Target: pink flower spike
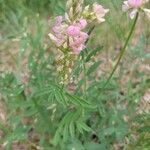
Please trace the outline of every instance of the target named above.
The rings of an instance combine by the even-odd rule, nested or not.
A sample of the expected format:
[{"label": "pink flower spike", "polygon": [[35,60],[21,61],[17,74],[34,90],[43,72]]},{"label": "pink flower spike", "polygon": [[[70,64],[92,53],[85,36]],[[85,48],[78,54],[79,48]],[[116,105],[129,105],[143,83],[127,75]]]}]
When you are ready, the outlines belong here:
[{"label": "pink flower spike", "polygon": [[68,27],[67,30],[67,34],[70,36],[74,37],[80,34],[80,28],[76,26],[72,26],[72,25]]},{"label": "pink flower spike", "polygon": [[143,0],[128,0],[128,3],[130,7],[135,8],[140,8],[142,6],[143,2]]}]

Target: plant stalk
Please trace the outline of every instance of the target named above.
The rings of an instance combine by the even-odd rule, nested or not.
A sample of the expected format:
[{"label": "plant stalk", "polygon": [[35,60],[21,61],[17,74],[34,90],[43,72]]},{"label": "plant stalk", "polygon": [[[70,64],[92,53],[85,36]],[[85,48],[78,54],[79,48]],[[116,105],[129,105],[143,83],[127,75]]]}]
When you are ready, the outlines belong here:
[{"label": "plant stalk", "polygon": [[117,69],[120,62],[125,53],[127,47],[129,43],[133,33],[138,19],[139,13],[137,13],[132,26],[128,36],[126,40],[122,50],[121,51],[117,62],[110,75],[105,84],[103,88],[105,88],[111,79],[116,70]]},{"label": "plant stalk", "polygon": [[[85,62],[84,58],[85,60],[84,53],[82,59],[83,60],[83,64],[84,76],[84,96],[86,100],[87,96],[87,92],[86,94],[87,86],[87,73],[86,75],[87,72]],[[95,25],[93,25],[90,29],[88,33],[89,36],[90,37],[91,34],[95,28]],[[89,40],[89,38],[88,38],[86,42],[85,41],[86,46]],[[86,48],[85,51],[86,55],[88,53]]]}]

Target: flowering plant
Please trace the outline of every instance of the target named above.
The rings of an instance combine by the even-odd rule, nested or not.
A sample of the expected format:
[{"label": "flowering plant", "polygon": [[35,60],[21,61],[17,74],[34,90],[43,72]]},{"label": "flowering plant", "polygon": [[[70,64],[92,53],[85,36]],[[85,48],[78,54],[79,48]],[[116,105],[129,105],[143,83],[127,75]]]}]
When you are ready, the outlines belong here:
[{"label": "flowering plant", "polygon": [[86,41],[88,40],[89,36],[87,32],[85,32],[86,27],[88,26],[90,22],[96,21],[99,23],[101,23],[105,21],[104,17],[109,10],[108,9],[104,9],[103,6],[99,5],[98,3],[94,3],[91,9],[89,5],[84,8],[82,6],[83,0],[77,1],[69,0],[67,3],[67,11],[64,16],[58,16],[56,17],[54,26],[51,33],[49,33],[49,36],[56,46],[62,53],[62,60],[60,63],[64,62],[62,66],[58,66],[58,70],[62,76],[62,80],[66,80],[67,83],[69,79],[69,74],[67,73],[71,73],[72,67],[77,55],[79,55],[81,51],[85,49],[86,47]]},{"label": "flowering plant", "polygon": [[[28,145],[26,149],[49,150],[49,149],[58,150],[83,150],[126,149],[128,144],[133,142],[136,134],[136,141],[139,135],[134,133],[133,128],[139,132],[149,131],[149,115],[136,119],[137,113],[141,113],[143,108],[146,114],[148,110],[140,101],[142,97],[146,106],[149,101],[149,65],[145,65],[150,57],[145,51],[149,40],[150,30],[146,28],[149,22],[142,24],[143,33],[139,35],[138,31],[132,47],[128,47],[134,33],[138,21],[140,21],[141,13],[144,12],[149,18],[150,10],[145,8],[146,0],[127,0],[123,2],[123,11],[129,13],[129,18],[128,26],[124,16],[115,15],[122,9],[113,1],[103,1],[104,5],[109,3],[111,13],[101,5],[97,3],[91,4],[84,7],[83,0],[67,0],[66,10],[64,12],[64,0],[47,0],[47,2],[53,2],[60,8],[58,1],[63,4],[59,13],[64,13],[64,15],[58,16],[51,20],[51,30],[47,34],[47,19],[40,18],[41,14],[36,15],[33,21],[34,31],[26,16],[22,22],[22,14],[19,7],[25,2],[19,4],[18,12],[11,9],[10,17],[6,14],[6,20],[2,23],[8,23],[9,18],[14,21],[15,29],[20,22],[21,31],[6,35],[7,40],[4,44],[4,48],[9,48],[5,44],[15,41],[14,49],[19,49],[18,55],[13,57],[15,65],[10,72],[3,72],[4,68],[0,68],[0,100],[2,97],[2,107],[0,102],[0,149],[22,149],[22,144]],[[96,32],[91,36],[94,28],[102,24],[107,25],[102,27],[100,38]],[[9,66],[12,62],[0,52],[1,57],[0,64],[7,61]],[[126,63],[120,63],[125,53],[129,48],[129,51]],[[5,110],[3,106],[3,102],[6,103],[6,117],[1,116],[1,108]],[[110,51],[111,57],[104,58],[109,51],[103,51],[101,56],[98,54],[103,50],[114,48]],[[54,47],[50,47],[45,41],[48,35]],[[121,71],[111,80],[117,68]],[[112,72],[107,76],[107,69],[112,66]],[[6,12],[5,5],[2,5],[3,14],[2,19]],[[115,65],[111,58],[117,53]],[[19,21],[16,20],[15,11],[19,16]],[[12,53],[12,46],[6,53]],[[113,35],[114,31],[117,33],[118,39]],[[14,3],[8,7],[14,6],[16,0],[12,0]],[[4,36],[7,31],[6,29],[0,38]],[[21,145],[21,147],[16,148],[16,143]],[[38,1],[38,4],[45,2],[45,1]],[[135,119],[139,121],[139,124],[135,123]],[[148,137],[148,143],[142,145],[150,145]],[[120,41],[117,46],[116,48],[116,42]],[[136,147],[139,149],[139,142]],[[107,48],[103,40],[107,43]],[[105,17],[108,12],[108,18]],[[120,51],[115,52],[115,49]],[[46,4],[39,6],[45,6]],[[125,72],[123,68],[126,68]],[[3,147],[1,148],[1,142]]]}]

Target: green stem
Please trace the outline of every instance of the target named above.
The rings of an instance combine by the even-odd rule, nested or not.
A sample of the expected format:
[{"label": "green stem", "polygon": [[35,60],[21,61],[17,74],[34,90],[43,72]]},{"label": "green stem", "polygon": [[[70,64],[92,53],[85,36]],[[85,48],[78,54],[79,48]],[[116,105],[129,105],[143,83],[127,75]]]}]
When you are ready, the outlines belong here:
[{"label": "green stem", "polygon": [[[95,28],[95,25],[93,25],[88,32],[88,34],[89,36],[90,37],[91,34]],[[86,42],[84,43],[87,44],[89,40],[89,38],[88,38]]]},{"label": "green stem", "polygon": [[[87,86],[87,79],[86,74],[87,76],[86,72],[86,68],[85,61],[84,52],[83,54],[83,58],[82,56],[83,64],[84,78],[84,96],[86,100],[87,98],[87,92],[86,94]],[[90,36],[93,31],[95,27],[95,25],[93,25],[90,29],[88,33],[89,36]],[[86,46],[89,40],[89,38],[88,38],[86,42],[85,41]],[[86,55],[88,53],[86,48],[85,51]]]},{"label": "green stem", "polygon": [[83,63],[84,75],[84,90],[85,100],[87,97],[86,91],[87,89],[87,82],[86,71],[86,67],[85,63]]},{"label": "green stem", "polygon": [[137,14],[134,21],[128,36],[126,41],[124,45],[122,50],[121,51],[117,62],[110,75],[105,84],[103,88],[105,88],[111,79],[117,68],[125,52],[130,40],[136,25],[138,19],[139,13],[137,13]]}]

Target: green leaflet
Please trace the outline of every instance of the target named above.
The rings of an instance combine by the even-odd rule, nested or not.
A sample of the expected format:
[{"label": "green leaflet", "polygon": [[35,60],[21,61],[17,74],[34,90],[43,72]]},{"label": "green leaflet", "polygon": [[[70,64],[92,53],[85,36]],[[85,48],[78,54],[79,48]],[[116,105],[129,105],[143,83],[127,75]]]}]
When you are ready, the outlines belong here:
[{"label": "green leaflet", "polygon": [[100,61],[95,62],[92,66],[89,66],[91,67],[87,70],[87,74],[88,76],[97,70],[97,69],[102,62]]},{"label": "green leaflet", "polygon": [[96,49],[92,50],[91,51],[87,56],[85,60],[85,62],[89,62],[92,58],[96,56],[99,52],[103,50],[103,46],[99,46],[101,47],[97,47]]},{"label": "green leaflet", "polygon": [[70,100],[73,104],[81,106],[84,108],[86,108],[95,109],[97,107],[95,106],[94,106],[85,100],[82,99],[76,96],[72,95],[71,95],[67,93],[68,100]]}]

